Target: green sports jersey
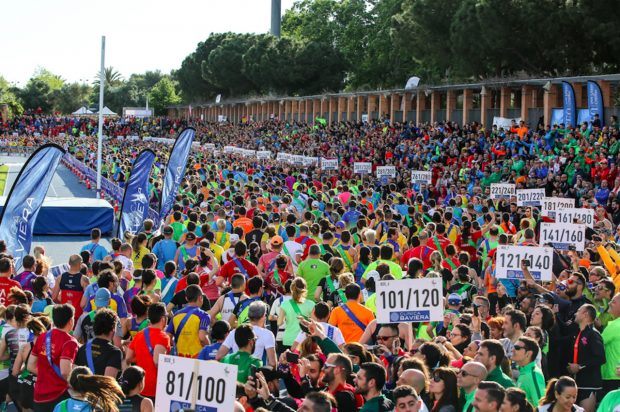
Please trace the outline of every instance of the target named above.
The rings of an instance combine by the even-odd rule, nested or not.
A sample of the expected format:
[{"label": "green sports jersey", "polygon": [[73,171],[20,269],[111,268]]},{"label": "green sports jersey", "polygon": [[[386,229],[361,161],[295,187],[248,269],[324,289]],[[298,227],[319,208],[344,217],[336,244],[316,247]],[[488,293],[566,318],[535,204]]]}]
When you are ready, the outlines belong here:
[{"label": "green sports jersey", "polygon": [[596,412],[620,412],[620,388],[607,393],[602,400]]},{"label": "green sports jersey", "polygon": [[238,369],[237,377],[237,381],[245,384],[250,374],[251,366],[258,368],[262,367],[263,365],[262,361],[259,359],[246,352],[239,351],[234,353],[226,355],[221,361],[223,363],[237,365]]}]

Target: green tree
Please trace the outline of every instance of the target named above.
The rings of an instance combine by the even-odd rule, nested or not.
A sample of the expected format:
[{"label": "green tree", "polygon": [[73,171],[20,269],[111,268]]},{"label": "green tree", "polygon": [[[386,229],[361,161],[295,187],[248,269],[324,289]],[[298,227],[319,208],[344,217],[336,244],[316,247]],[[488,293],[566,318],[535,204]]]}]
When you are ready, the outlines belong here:
[{"label": "green tree", "polygon": [[11,87],[4,77],[0,76],[0,104],[8,104],[9,116],[18,115],[23,112],[23,107],[20,100],[15,93],[15,89]]},{"label": "green tree", "polygon": [[181,97],[177,95],[173,81],[169,77],[165,77],[152,87],[149,93],[149,99],[155,111],[155,113],[160,115],[165,114],[167,106],[178,104],[181,102]]},{"label": "green tree", "polygon": [[219,91],[226,93],[229,96],[237,96],[246,94],[257,91],[257,87],[252,78],[248,77],[243,71],[243,55],[254,43],[256,39],[256,35],[229,33],[223,41],[209,53],[207,60],[201,61],[202,77],[215,85]]},{"label": "green tree", "polygon": [[[104,87],[107,86],[116,87],[122,85],[123,81],[122,75],[116,70],[112,67],[105,67],[104,70]],[[101,73],[97,71],[93,85],[97,88],[99,88],[100,84]]]}]

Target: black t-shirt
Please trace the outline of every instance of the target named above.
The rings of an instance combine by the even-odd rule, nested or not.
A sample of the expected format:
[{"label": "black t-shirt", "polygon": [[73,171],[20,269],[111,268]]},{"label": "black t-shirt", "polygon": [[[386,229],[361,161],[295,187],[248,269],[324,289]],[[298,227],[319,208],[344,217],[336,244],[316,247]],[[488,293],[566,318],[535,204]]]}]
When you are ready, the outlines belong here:
[{"label": "black t-shirt", "polygon": [[[121,369],[122,351],[109,341],[99,338],[94,338],[92,342],[92,358],[95,370],[92,374],[100,375],[104,375],[106,367],[110,367],[117,368],[120,373]],[[86,355],[86,349],[87,345],[86,344],[79,347],[76,357],[75,364],[88,367],[88,363]]]},{"label": "black t-shirt", "polygon": [[[184,289],[174,295],[170,302],[175,306],[173,310],[176,311],[181,310],[188,302],[186,297],[186,293],[185,289]],[[211,309],[210,301],[203,294],[203,303],[201,307],[202,311],[207,311]]]},{"label": "black t-shirt", "polygon": [[253,242],[255,242],[260,245],[263,234],[263,231],[259,229],[255,229],[251,231],[245,236],[245,241],[248,246]]}]

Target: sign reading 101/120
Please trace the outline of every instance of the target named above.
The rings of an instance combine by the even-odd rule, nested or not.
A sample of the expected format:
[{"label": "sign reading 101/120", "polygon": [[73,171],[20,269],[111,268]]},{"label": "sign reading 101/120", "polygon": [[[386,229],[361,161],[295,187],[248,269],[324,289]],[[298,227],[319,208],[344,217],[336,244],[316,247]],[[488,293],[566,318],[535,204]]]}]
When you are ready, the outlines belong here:
[{"label": "sign reading 101/120", "polygon": [[378,282],[376,291],[377,319],[378,323],[413,322],[438,321],[443,320],[443,307],[442,282],[440,278],[423,278],[421,279],[414,279],[383,281]]}]

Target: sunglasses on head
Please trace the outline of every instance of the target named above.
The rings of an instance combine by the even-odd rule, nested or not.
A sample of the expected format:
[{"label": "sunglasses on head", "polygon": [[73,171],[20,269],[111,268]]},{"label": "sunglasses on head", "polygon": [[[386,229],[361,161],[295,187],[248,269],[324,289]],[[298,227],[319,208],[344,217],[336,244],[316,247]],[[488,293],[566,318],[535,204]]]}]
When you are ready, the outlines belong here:
[{"label": "sunglasses on head", "polygon": [[571,278],[570,277],[567,281],[568,284],[571,285],[575,283],[577,283],[583,286],[583,282],[579,280],[575,280]]}]

